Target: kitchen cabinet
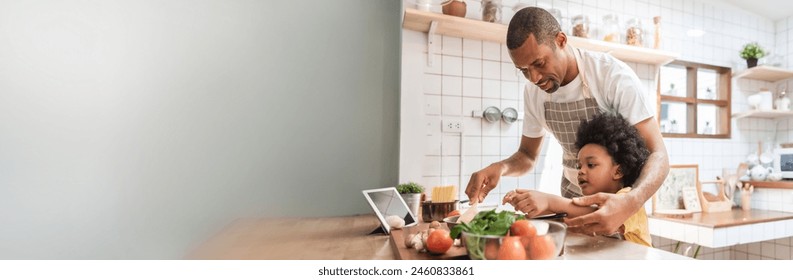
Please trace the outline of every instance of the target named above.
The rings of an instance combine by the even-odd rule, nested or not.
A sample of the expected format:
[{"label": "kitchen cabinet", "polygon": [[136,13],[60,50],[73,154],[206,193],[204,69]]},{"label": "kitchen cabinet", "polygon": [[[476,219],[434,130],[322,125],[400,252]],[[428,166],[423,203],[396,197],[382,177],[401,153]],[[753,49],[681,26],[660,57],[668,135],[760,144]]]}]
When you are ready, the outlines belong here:
[{"label": "kitchen cabinet", "polygon": [[[404,16],[403,28],[428,33],[429,38],[428,43],[432,49],[432,34],[436,34],[495,42],[504,44],[506,40],[507,26],[502,24],[458,17],[406,8]],[[680,54],[667,51],[627,45],[577,37],[568,34],[568,41],[572,46],[584,49],[609,53],[622,61],[656,65],[664,65],[676,59]]]},{"label": "kitchen cabinet", "polygon": [[793,236],[793,213],[753,209],[749,211],[744,211],[739,208],[733,208],[730,212],[694,213],[690,218],[674,218],[654,216],[649,216],[650,234],[657,236],[679,241],[696,244],[712,248],[718,248],[777,239]]}]

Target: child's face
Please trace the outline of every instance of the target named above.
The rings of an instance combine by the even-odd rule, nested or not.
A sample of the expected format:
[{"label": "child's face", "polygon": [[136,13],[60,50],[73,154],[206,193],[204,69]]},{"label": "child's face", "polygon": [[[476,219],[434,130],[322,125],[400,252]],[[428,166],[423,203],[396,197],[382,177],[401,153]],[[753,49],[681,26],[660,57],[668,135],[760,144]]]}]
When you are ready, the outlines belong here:
[{"label": "child's face", "polygon": [[579,164],[578,181],[584,195],[591,195],[599,192],[616,193],[621,187],[620,181],[623,176],[619,169],[619,165],[615,164],[612,157],[608,153],[606,149],[602,146],[597,144],[587,144],[581,148],[578,154]]}]

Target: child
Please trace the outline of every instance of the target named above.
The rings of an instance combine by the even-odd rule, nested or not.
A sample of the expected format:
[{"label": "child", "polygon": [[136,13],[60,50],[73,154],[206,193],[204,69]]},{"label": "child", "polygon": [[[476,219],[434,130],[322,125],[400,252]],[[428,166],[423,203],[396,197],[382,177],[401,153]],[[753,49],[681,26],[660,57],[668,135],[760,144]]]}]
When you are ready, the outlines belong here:
[{"label": "child", "polygon": [[[579,149],[578,156],[579,163],[578,182],[584,195],[589,195],[601,192],[620,194],[629,192],[632,184],[636,181],[649,154],[647,147],[635,128],[619,115],[603,113],[588,121],[583,121],[577,131],[575,147]],[[577,206],[573,204],[571,199],[531,190],[518,189],[514,192],[510,192],[506,194],[502,202],[512,204],[516,209],[524,212],[530,217],[551,213],[567,213],[568,217],[575,217],[594,212],[597,208]],[[627,240],[642,245],[652,247],[645,210],[642,208],[627,220],[620,228],[620,234]]]}]

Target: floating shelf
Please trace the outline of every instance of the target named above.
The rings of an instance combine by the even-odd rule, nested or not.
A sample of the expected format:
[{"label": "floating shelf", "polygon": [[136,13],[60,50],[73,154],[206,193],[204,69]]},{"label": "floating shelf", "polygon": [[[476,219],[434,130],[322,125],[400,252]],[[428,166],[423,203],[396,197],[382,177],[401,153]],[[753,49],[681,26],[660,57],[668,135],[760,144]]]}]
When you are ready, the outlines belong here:
[{"label": "floating shelf", "polygon": [[762,188],[785,189],[793,189],[793,181],[740,181],[745,184],[749,184],[755,187],[756,188]]},{"label": "floating shelf", "polygon": [[[493,23],[430,12],[420,11],[415,9],[405,8],[403,28],[423,32],[430,32],[432,23],[436,22],[435,34],[472,39],[496,42],[502,44],[506,42],[507,25]],[[664,65],[680,57],[678,53],[628,45],[583,38],[568,35],[568,41],[572,46],[584,49],[609,53],[615,57],[626,62],[632,62],[656,65]]]},{"label": "floating shelf", "polygon": [[739,73],[734,76],[736,78],[753,79],[766,81],[771,82],[775,82],[791,78],[793,78],[793,71],[786,69],[770,66],[763,65],[759,66],[753,67]]},{"label": "floating shelf", "polygon": [[786,118],[793,117],[793,111],[768,110],[750,110],[745,112],[733,113],[732,117],[737,119],[749,117],[762,118],[772,119],[781,118]]}]

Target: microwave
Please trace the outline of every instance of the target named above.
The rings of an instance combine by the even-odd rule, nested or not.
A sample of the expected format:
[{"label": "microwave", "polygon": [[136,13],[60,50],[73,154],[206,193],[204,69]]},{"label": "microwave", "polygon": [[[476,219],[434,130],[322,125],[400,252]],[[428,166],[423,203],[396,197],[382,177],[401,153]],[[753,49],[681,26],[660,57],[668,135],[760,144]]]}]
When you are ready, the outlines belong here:
[{"label": "microwave", "polygon": [[775,170],[781,170],[782,178],[787,179],[793,179],[793,148],[781,148],[777,149],[774,157],[774,164]]}]

